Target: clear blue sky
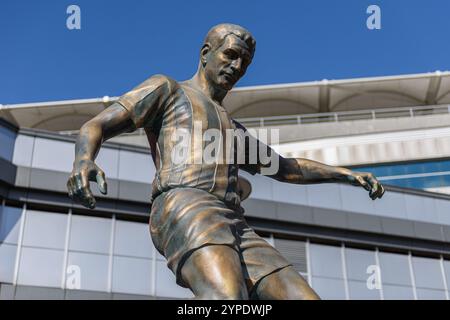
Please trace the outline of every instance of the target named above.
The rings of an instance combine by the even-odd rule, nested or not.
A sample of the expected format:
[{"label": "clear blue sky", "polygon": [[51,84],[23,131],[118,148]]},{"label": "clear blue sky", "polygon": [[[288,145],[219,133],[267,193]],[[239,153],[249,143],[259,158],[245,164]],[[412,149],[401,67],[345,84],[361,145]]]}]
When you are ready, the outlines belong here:
[{"label": "clear blue sky", "polygon": [[[253,33],[257,41],[256,55],[244,78],[239,82],[239,86],[372,76],[417,73],[450,69],[450,0],[411,1],[399,0],[368,1],[364,0],[310,0],[306,1],[224,0],[220,1],[206,0],[161,1],[143,0],[114,1],[100,0],[50,0],[44,1],[2,0],[0,4],[0,104],[15,103],[121,95],[154,73],[164,73],[178,80],[190,78],[197,68],[199,50],[207,30],[217,23],[230,22],[243,25]],[[381,6],[382,30],[368,30],[366,26],[366,9],[371,3]],[[67,30],[66,25],[66,9],[72,3],[81,7],[81,30]]]}]

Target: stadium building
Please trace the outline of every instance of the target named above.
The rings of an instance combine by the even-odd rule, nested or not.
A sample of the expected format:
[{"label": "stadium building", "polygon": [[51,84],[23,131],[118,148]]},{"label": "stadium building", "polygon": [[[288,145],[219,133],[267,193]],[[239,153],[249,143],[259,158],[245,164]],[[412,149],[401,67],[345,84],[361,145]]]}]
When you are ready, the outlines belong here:
[{"label": "stadium building", "polygon": [[[284,255],[324,299],[450,299],[450,71],[423,74],[247,87],[234,89],[224,103],[230,114],[248,128],[278,128],[281,143],[271,146],[284,156],[306,158],[374,173],[386,186],[387,191],[381,200],[372,201],[362,189],[340,184],[299,185],[285,184],[263,177],[241,173],[253,184],[252,194],[243,204],[249,224]],[[105,98],[9,105],[0,105],[0,299],[126,299],[191,298],[190,291],[177,286],[165,260],[153,247],[148,230],[150,185],[155,171],[145,135],[141,130],[115,138],[104,144],[96,161],[107,175],[109,194],[103,197],[93,188],[98,200],[96,211],[88,210],[70,201],[65,186],[73,163],[75,134],[82,124],[118,99]]]}]

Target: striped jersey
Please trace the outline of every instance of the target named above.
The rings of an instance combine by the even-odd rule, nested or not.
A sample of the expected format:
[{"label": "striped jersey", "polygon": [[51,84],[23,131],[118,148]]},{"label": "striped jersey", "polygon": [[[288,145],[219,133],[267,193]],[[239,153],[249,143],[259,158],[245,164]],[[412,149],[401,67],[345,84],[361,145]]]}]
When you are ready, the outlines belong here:
[{"label": "striped jersey", "polygon": [[[237,161],[238,151],[236,138],[230,135],[233,130],[240,129],[245,132],[244,127],[230,117],[225,109],[202,92],[184,83],[180,83],[164,75],[155,75],[121,97],[118,101],[128,111],[136,129],[144,128],[148,138],[154,163],[156,168],[156,172],[152,187],[152,199],[156,198],[159,194],[172,188],[189,187],[197,188],[207,191],[221,199],[227,205],[234,208],[240,208],[240,200],[238,186],[238,173],[239,167],[252,174],[258,173],[260,169],[258,163],[249,164],[249,154],[243,155],[247,160],[243,163]],[[248,154],[248,147],[244,147],[244,152]],[[204,159],[209,155],[211,159]]]}]

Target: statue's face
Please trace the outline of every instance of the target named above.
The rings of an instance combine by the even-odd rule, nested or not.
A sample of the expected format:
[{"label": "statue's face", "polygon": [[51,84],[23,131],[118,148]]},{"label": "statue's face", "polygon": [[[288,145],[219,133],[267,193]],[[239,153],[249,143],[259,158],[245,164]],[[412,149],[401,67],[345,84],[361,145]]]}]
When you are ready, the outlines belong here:
[{"label": "statue's face", "polygon": [[251,62],[251,54],[245,42],[233,35],[229,35],[225,39],[224,43],[218,48],[209,52],[207,56],[207,62],[205,66],[205,72],[207,80],[215,86],[227,91],[230,90],[245,73],[248,66]]}]

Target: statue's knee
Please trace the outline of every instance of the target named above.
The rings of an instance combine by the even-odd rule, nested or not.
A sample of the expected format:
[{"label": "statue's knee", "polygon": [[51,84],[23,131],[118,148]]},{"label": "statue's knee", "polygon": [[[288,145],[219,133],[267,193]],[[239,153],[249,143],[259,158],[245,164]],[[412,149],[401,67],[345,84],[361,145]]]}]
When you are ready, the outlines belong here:
[{"label": "statue's knee", "polygon": [[224,294],[219,298],[217,299],[226,300],[248,300],[248,295],[246,291],[242,290],[243,291],[229,292],[228,292]]},{"label": "statue's knee", "polygon": [[255,296],[259,299],[294,300],[318,300],[320,298],[310,286],[305,279],[301,276],[290,266],[273,273],[262,279],[254,292]]},{"label": "statue's knee", "polygon": [[283,299],[288,300],[320,300],[320,298],[311,287],[307,286],[298,286],[294,287],[290,287],[286,288],[285,298]]},{"label": "statue's knee", "polygon": [[225,290],[223,289],[205,289],[195,297],[198,299],[203,300],[248,300],[248,295],[246,289]]}]

